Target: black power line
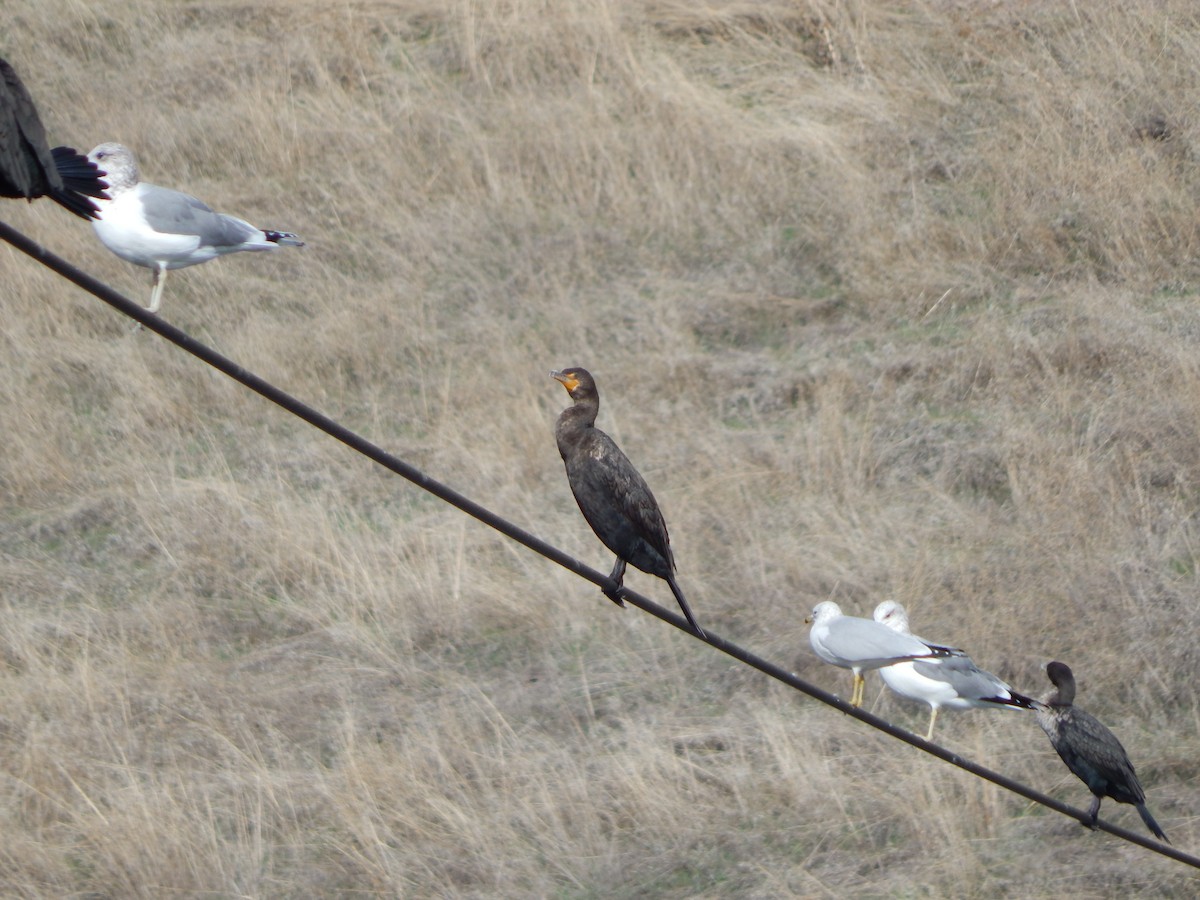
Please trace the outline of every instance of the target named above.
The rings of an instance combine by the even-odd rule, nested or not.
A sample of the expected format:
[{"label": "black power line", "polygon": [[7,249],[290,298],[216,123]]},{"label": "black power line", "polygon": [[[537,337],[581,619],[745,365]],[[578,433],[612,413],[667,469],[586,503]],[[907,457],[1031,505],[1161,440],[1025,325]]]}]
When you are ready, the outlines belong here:
[{"label": "black power line", "polygon": [[[209,365],[381,465],[491,527],[602,588],[611,590],[617,587],[609,578],[407,463],[205,345],[0,221],[0,238]],[[769,676],[880,731],[1003,788],[1084,823],[1090,821],[1088,814],[913,734],[812,685],[780,667],[706,629],[707,639],[698,638],[682,616],[627,588],[622,588],[623,599]],[[1098,819],[1097,828],[1198,869],[1200,858],[1122,827]]]}]

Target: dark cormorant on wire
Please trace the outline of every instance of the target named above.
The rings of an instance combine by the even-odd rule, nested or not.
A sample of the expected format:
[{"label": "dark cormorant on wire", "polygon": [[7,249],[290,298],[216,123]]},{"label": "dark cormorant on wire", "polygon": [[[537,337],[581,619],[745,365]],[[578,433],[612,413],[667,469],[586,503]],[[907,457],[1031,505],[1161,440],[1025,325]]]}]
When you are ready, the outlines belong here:
[{"label": "dark cormorant on wire", "polygon": [[1135,805],[1144,823],[1155,836],[1164,841],[1171,842],[1145,806],[1145,795],[1125,750],[1114,734],[1094,717],[1073,705],[1076,688],[1073,673],[1065,663],[1054,661],[1047,664],[1046,673],[1056,689],[1037,705],[1036,713],[1039,724],[1070,771],[1085,783],[1094,796],[1089,810],[1090,822],[1086,823],[1094,829],[1102,799],[1107,796],[1119,802]]},{"label": "dark cormorant on wire", "polygon": [[556,427],[557,446],[564,462],[570,486],[583,516],[606,547],[618,556],[610,577],[616,584],[616,590],[603,592],[619,606],[624,606],[620,592],[627,563],[666,580],[690,625],[699,636],[707,637],[695,619],[675,577],[675,567],[667,529],[659,507],[646,482],[611,438],[595,426],[599,405],[598,392],[592,374],[581,368],[573,367],[551,373],[567,390],[574,403],[560,414]]},{"label": "dark cormorant on wire", "polygon": [[103,173],[83,155],[68,147],[49,148],[43,126],[32,98],[11,66],[0,57],[0,196],[26,199],[47,196],[82,218],[96,218],[97,208],[87,197],[104,197],[105,182],[101,178]]}]

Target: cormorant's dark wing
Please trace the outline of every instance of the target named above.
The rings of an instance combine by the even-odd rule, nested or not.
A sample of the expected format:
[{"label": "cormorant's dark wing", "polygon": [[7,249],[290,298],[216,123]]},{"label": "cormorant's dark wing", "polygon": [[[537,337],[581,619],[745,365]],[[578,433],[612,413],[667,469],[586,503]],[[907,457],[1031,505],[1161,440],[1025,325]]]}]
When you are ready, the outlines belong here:
[{"label": "cormorant's dark wing", "polygon": [[617,445],[603,432],[595,431],[583,459],[573,461],[569,473],[572,490],[587,521],[608,548],[638,568],[664,576],[674,568],[666,526],[656,501],[647,484]]},{"label": "cormorant's dark wing", "polygon": [[1085,711],[1071,706],[1068,715],[1060,717],[1056,731],[1051,739],[1056,750],[1071,771],[1084,782],[1095,795],[1111,797],[1119,802],[1139,804],[1144,803],[1145,795],[1126,752],[1114,734],[1094,717]]},{"label": "cormorant's dark wing", "polygon": [[7,62],[0,58],[0,194],[10,197],[32,198],[46,194],[52,188],[62,186],[50,154],[44,130],[32,98],[15,72]]},{"label": "cormorant's dark wing", "polygon": [[[618,477],[623,489],[622,494],[625,512],[633,525],[638,537],[651,551],[662,559],[667,571],[673,571],[675,567],[669,540],[669,533],[659,506],[646,481],[619,448],[613,443],[614,467],[618,457],[621,461]],[[630,559],[632,563],[640,568],[654,570],[654,566],[640,565],[636,559]],[[662,577],[666,577],[666,572],[662,572]]]}]

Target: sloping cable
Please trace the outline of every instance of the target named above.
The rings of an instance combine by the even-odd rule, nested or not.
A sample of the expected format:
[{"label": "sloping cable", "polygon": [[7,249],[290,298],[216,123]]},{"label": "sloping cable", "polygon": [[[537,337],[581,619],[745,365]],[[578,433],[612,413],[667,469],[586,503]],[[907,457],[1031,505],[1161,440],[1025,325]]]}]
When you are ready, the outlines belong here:
[{"label": "sloping cable", "polygon": [[[598,586],[610,590],[617,586],[608,577],[426,474],[200,342],[4,223],[0,220],[0,238],[205,363],[367,457],[478,520]],[[1088,820],[1088,814],[907,731],[805,681],[794,674],[707,630],[707,640],[696,635],[682,616],[625,587],[621,595],[628,602],[763,673],[874,728],[976,776],[1083,823]],[[1096,821],[1098,829],[1200,870],[1200,858],[1103,820]]]}]

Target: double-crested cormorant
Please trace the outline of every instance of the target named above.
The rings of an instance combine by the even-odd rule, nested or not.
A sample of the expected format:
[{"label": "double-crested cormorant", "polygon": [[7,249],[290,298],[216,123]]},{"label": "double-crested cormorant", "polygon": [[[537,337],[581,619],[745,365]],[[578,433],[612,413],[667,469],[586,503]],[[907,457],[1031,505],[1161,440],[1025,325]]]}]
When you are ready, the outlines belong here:
[{"label": "double-crested cormorant", "polygon": [[92,223],[97,234],[106,247],[122,259],[153,270],[151,301],[147,311],[156,312],[159,308],[167,270],[203,263],[218,256],[240,251],[274,250],[281,246],[304,246],[295,234],[260,229],[243,220],[216,212],[199,200],[184,193],[142,182],[135,156],[131,150],[117,143],[104,143],[94,148],[87,157],[106,171],[111,199],[99,201],[99,217]]},{"label": "double-crested cormorant", "polygon": [[1094,796],[1089,811],[1090,827],[1095,827],[1102,799],[1107,796],[1119,802],[1135,805],[1144,823],[1155,836],[1169,843],[1169,839],[1145,806],[1145,795],[1125,750],[1114,734],[1094,717],[1073,705],[1076,688],[1074,676],[1070,668],[1062,662],[1052,661],[1045,667],[1049,679],[1056,689],[1037,705],[1036,713],[1038,722],[1049,738],[1054,748],[1072,773],[1085,783]]},{"label": "double-crested cormorant", "polygon": [[4,59],[0,59],[0,196],[30,199],[46,195],[71,212],[83,218],[93,218],[98,208],[87,197],[104,197],[105,182],[100,178],[104,173],[70,147],[49,148],[44,129],[33,100],[16,73]]},{"label": "double-crested cormorant", "polygon": [[899,633],[888,627],[870,619],[843,615],[838,605],[830,600],[816,605],[806,621],[811,623],[810,643],[815,653],[823,660],[838,667],[851,669],[853,674],[852,706],[859,707],[862,702],[865,683],[862,671],[881,668],[909,660],[946,657],[960,651],[926,643],[912,635]]},{"label": "double-crested cormorant", "polygon": [[623,607],[620,591],[627,563],[666,580],[690,625],[699,636],[707,637],[696,621],[675,577],[675,567],[667,529],[659,507],[646,482],[611,438],[595,426],[599,405],[598,392],[592,374],[581,368],[573,367],[549,373],[563,385],[574,403],[562,412],[556,424],[556,438],[573,494],[585,519],[602,542],[617,558],[609,577],[616,583],[616,590],[603,592],[614,602]]},{"label": "double-crested cormorant", "polygon": [[[880,675],[889,688],[900,695],[926,703],[931,707],[931,716],[925,740],[931,740],[939,709],[1002,708],[1034,709],[1037,702],[1014,691],[1010,686],[993,674],[979,669],[965,653],[959,651],[945,657],[907,661],[881,668]],[[878,605],[874,613],[874,620],[901,634],[911,635],[907,613],[900,603],[888,600]]]}]

